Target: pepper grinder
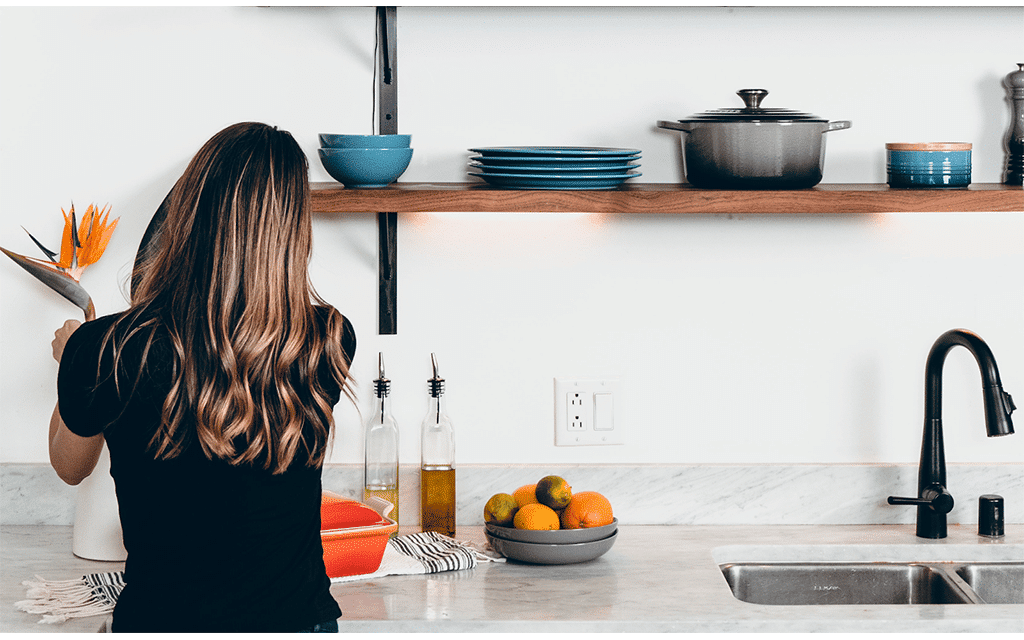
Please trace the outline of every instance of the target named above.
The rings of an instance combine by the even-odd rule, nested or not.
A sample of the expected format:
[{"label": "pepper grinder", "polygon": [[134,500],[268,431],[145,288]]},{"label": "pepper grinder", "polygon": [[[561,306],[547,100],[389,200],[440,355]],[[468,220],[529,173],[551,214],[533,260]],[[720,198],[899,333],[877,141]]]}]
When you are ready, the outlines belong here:
[{"label": "pepper grinder", "polygon": [[1013,112],[1010,131],[1006,142],[1007,154],[1004,184],[1013,185],[1024,185],[1024,63],[1018,63],[1018,70],[1010,73],[1004,78],[1004,84],[1007,89]]}]

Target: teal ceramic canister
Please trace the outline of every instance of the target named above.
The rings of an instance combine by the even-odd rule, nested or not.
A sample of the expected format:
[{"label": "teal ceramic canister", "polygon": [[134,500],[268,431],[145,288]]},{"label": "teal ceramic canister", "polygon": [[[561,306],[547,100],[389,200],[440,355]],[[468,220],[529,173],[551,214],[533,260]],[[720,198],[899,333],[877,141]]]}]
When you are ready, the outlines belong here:
[{"label": "teal ceramic canister", "polygon": [[891,187],[902,188],[965,188],[971,183],[971,143],[942,143],[886,143],[888,185]]}]

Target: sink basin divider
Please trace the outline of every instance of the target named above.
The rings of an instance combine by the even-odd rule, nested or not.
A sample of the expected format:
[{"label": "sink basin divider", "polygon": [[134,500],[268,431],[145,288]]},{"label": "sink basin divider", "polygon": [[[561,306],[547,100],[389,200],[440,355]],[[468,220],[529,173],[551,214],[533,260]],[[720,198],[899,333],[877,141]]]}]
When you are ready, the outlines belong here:
[{"label": "sink basin divider", "polygon": [[951,582],[970,604],[987,604],[976,592],[956,571],[951,564],[947,563],[937,564],[928,564],[934,570],[942,574],[944,578]]}]

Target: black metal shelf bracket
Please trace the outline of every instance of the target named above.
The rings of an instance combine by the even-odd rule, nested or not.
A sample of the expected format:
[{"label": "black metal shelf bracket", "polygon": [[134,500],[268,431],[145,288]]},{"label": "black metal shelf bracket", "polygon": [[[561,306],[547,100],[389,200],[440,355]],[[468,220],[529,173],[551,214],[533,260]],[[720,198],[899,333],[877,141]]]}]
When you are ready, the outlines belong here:
[{"label": "black metal shelf bracket", "polygon": [[[397,54],[396,7],[376,7],[376,48],[375,71],[378,112],[377,130],[380,135],[398,134],[397,91]],[[377,212],[378,232],[378,316],[379,334],[397,335],[397,212]]]}]

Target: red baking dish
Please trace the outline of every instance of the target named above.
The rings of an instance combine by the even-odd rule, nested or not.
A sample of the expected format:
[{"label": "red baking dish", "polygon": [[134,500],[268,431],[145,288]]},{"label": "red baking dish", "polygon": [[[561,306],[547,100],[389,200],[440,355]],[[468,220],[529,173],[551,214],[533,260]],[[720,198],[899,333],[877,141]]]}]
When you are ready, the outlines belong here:
[{"label": "red baking dish", "polygon": [[324,553],[324,560],[328,576],[332,578],[373,573],[379,568],[390,535],[398,530],[398,524],[364,504],[328,491],[323,491],[321,506],[321,537]]}]

